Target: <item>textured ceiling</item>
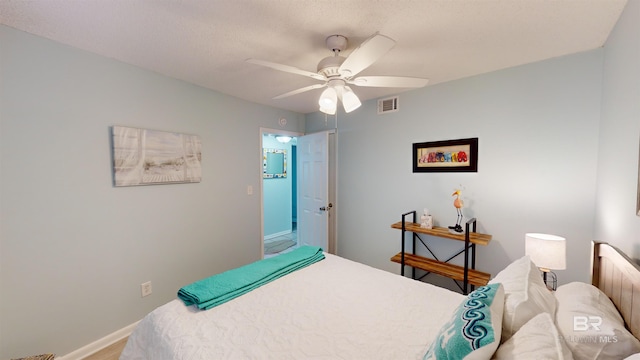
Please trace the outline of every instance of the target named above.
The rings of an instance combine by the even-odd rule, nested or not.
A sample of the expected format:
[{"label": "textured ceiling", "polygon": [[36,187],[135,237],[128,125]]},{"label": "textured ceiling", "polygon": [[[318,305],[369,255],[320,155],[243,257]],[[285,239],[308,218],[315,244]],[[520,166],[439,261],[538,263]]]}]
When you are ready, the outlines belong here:
[{"label": "textured ceiling", "polygon": [[[347,55],[361,42],[377,31],[396,40],[396,46],[359,75],[391,75],[430,78],[429,85],[600,47],[605,43],[627,0],[298,0],[23,0],[0,0],[0,23],[8,26],[250,101],[304,113],[318,111],[317,100],[322,89],[276,100],[272,97],[319,82],[312,79],[246,63],[248,57],[294,66],[315,73],[317,62],[332,53],[325,47],[325,37],[334,34],[342,34],[349,38],[349,46],[342,55]],[[355,93],[363,100],[396,94],[407,89],[354,87]]]}]

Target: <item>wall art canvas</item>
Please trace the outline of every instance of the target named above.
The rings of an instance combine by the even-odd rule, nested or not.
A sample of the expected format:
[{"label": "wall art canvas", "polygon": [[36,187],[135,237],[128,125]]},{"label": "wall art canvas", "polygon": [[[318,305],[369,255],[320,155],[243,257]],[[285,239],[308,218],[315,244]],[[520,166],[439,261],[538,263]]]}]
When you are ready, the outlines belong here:
[{"label": "wall art canvas", "polygon": [[115,186],[127,186],[182,183],[195,183],[201,181],[201,142],[199,136],[169,132],[118,126],[112,126],[113,172]]},{"label": "wall art canvas", "polygon": [[469,138],[465,139],[461,139],[418,143],[414,143],[412,151],[413,165],[413,172],[477,172],[478,160],[478,138]]}]

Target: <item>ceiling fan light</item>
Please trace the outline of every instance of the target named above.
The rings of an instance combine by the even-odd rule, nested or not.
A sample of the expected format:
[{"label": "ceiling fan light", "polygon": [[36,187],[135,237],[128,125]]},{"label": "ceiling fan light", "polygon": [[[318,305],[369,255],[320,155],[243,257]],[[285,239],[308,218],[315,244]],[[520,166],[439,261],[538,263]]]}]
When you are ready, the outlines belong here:
[{"label": "ceiling fan light", "polygon": [[349,113],[354,110],[360,107],[361,103],[359,99],[353,91],[347,86],[345,86],[342,95],[342,102],[346,113]]},{"label": "ceiling fan light", "polygon": [[334,106],[330,107],[323,107],[321,106],[319,110],[320,111],[326,114],[330,115],[334,115],[336,113],[337,105],[336,107],[334,103]]},{"label": "ceiling fan light", "polygon": [[330,109],[331,108],[335,109],[336,108],[337,100],[337,95],[336,90],[331,87],[329,87],[323,91],[318,101],[318,105],[319,104],[321,109],[326,108]]}]

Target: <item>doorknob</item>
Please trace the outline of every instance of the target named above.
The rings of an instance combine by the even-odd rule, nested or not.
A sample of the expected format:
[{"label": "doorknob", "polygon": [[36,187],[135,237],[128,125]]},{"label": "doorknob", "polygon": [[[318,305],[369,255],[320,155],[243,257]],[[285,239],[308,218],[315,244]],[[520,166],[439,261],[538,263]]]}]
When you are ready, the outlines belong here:
[{"label": "doorknob", "polygon": [[324,206],[319,208],[320,211],[329,211],[332,207],[333,206],[332,203],[329,203],[326,207]]}]

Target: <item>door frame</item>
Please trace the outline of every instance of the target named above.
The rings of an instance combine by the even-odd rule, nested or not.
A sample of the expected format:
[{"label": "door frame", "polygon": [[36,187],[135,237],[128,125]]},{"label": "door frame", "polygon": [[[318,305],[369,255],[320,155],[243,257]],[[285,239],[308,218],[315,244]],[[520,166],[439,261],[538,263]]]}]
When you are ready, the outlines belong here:
[{"label": "door frame", "polygon": [[329,167],[328,169],[329,201],[334,205],[330,211],[329,216],[328,242],[329,246],[328,252],[337,256],[338,250],[338,242],[337,237],[339,204],[337,203],[338,193],[337,178],[338,180],[338,137],[336,128],[328,131],[328,151]]},{"label": "door frame", "polygon": [[[339,205],[337,201],[337,158],[337,129],[329,129],[303,134],[302,138],[313,135],[321,134],[325,134],[327,142],[326,144],[327,148],[327,189],[328,191],[325,205],[332,205],[327,213],[327,247],[323,250],[335,256],[338,252],[338,241],[337,237]],[[300,192],[300,183],[298,180],[298,192]],[[299,167],[299,174],[303,167]],[[299,194],[298,201],[302,198]],[[298,143],[300,142],[300,138],[298,138]],[[300,159],[300,153],[297,158]],[[303,227],[299,225],[299,229]]]},{"label": "door frame", "polygon": [[[325,130],[329,135],[328,149],[329,165],[328,179],[329,191],[329,199],[333,204],[329,220],[329,228],[328,233],[329,249],[324,250],[333,254],[337,254],[338,250],[337,232],[338,228],[338,216],[339,206],[337,206],[337,179],[338,159],[337,152],[338,142],[336,129]],[[295,137],[303,136],[308,134],[299,132],[277,129],[260,127],[259,138],[259,158],[258,166],[260,183],[260,241],[259,239],[261,259],[264,259],[264,209],[263,166],[263,136],[266,134],[280,134]]]}]

